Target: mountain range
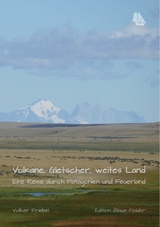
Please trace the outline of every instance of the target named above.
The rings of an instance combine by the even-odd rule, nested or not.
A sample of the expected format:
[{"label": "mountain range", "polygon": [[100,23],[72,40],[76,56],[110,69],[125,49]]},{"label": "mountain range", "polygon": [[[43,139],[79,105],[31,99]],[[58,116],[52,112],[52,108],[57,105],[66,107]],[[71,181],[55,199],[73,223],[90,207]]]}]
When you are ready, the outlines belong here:
[{"label": "mountain range", "polygon": [[49,100],[42,99],[24,107],[11,112],[3,113],[5,112],[0,112],[0,121],[5,122],[33,122],[56,123],[79,124],[95,124],[118,123],[146,123],[145,119],[140,114],[133,111],[130,112],[126,111],[121,111],[110,108],[102,112],[100,105],[93,106],[86,102],[82,104],[80,103],[75,107],[71,114],[64,110],[56,106]]}]

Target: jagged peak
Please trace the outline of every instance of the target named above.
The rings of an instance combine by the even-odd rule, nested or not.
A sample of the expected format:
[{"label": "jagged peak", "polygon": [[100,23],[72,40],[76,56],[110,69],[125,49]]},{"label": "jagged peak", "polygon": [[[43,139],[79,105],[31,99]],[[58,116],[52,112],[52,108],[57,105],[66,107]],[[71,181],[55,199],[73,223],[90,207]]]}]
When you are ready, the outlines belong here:
[{"label": "jagged peak", "polygon": [[48,102],[54,104],[49,100],[45,99],[41,98],[43,99],[39,99],[31,103],[30,106],[32,106],[38,103],[47,103]]},{"label": "jagged peak", "polygon": [[2,120],[6,121],[28,121],[43,122],[66,123],[78,123],[82,124],[91,123],[133,123],[145,122],[145,120],[142,115],[133,111],[122,111],[111,108],[104,111],[102,117],[102,112],[99,107],[100,107],[100,105],[92,106],[87,102],[81,103],[78,104],[72,112],[71,115],[65,111],[61,109],[55,105],[49,100],[45,99],[38,99],[38,100],[24,107],[9,113],[0,113],[1,116],[0,116]]},{"label": "jagged peak", "polygon": [[38,102],[31,106],[31,110],[38,116],[40,117],[44,117],[47,118],[49,112],[53,114],[54,113],[58,113],[60,110],[60,108],[59,108],[52,103],[51,101],[42,99],[38,101]]},{"label": "jagged peak", "polygon": [[87,102],[83,102],[85,103],[80,103],[76,106],[84,107],[88,107],[92,108],[94,107]]},{"label": "jagged peak", "polygon": [[85,102],[84,101],[83,106],[92,108],[94,107],[87,102]]}]

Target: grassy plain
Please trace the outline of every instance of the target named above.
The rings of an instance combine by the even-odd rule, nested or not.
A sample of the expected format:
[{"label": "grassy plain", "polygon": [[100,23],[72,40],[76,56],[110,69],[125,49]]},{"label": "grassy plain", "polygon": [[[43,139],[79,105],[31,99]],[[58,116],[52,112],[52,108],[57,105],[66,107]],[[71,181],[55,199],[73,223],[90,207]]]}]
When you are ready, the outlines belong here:
[{"label": "grassy plain", "polygon": [[[7,227],[21,226],[28,227],[71,226],[98,227],[159,227],[159,205],[159,123],[141,124],[89,125],[40,124],[22,123],[0,123],[0,221],[0,226]],[[64,174],[60,173],[52,174],[47,171],[52,166],[71,168],[90,168],[90,174]],[[82,184],[46,184],[47,179],[56,180],[62,179],[65,183],[67,179],[77,180],[100,180],[100,183],[94,184],[86,184],[83,188]],[[14,173],[12,168],[21,167],[25,167],[32,168],[43,168],[46,174],[20,174]],[[117,177],[125,181],[134,179],[139,180],[147,179],[145,184],[117,184],[113,183],[103,184],[103,180],[115,180]],[[109,168],[122,168],[122,173],[118,174],[113,173],[97,174],[94,168]],[[142,174],[138,173],[125,173],[126,166],[130,171],[134,168],[142,168],[146,167],[146,173]],[[36,180],[43,180],[44,184],[27,184],[27,179]],[[42,209],[40,208],[48,209],[50,212],[32,212],[33,208]],[[13,184],[12,179],[24,180],[25,184]],[[28,209],[28,212],[14,212],[14,208]],[[42,196],[34,196],[30,193],[39,193],[49,193]],[[142,208],[143,212],[138,211],[132,212],[131,208],[137,209]]]}]

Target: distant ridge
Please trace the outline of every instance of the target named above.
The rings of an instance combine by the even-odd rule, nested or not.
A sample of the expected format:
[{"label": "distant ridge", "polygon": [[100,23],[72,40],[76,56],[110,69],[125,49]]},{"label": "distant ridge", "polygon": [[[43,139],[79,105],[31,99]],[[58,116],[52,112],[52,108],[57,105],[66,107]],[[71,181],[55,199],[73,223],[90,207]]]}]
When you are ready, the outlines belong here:
[{"label": "distant ridge", "polygon": [[100,106],[101,105],[92,106],[86,102],[82,104],[80,102],[75,108],[70,115],[67,111],[60,108],[55,105],[50,101],[45,99],[40,99],[22,108],[20,108],[12,112],[6,113],[0,112],[0,122],[33,122],[50,123],[73,124],[95,124],[118,123],[146,123],[145,119],[139,114],[133,111],[129,112],[125,111],[121,111],[113,109],[106,109],[103,113]]}]

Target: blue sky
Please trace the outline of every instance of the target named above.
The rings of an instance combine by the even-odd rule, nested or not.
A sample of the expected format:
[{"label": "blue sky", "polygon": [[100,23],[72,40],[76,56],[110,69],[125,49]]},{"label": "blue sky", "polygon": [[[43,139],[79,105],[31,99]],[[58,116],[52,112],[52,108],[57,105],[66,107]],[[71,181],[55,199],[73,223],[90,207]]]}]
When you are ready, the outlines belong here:
[{"label": "blue sky", "polygon": [[[99,103],[102,109],[110,108],[114,108],[118,110],[134,111],[140,113],[145,118],[147,122],[159,121],[159,54],[158,50],[159,34],[159,1],[155,0],[113,0],[26,0],[6,0],[0,2],[0,111],[11,111],[29,104],[40,98],[48,99],[61,108],[71,112],[78,103],[87,101],[93,106]],[[132,21],[134,11],[140,11],[146,22],[146,26],[136,26]]]}]

